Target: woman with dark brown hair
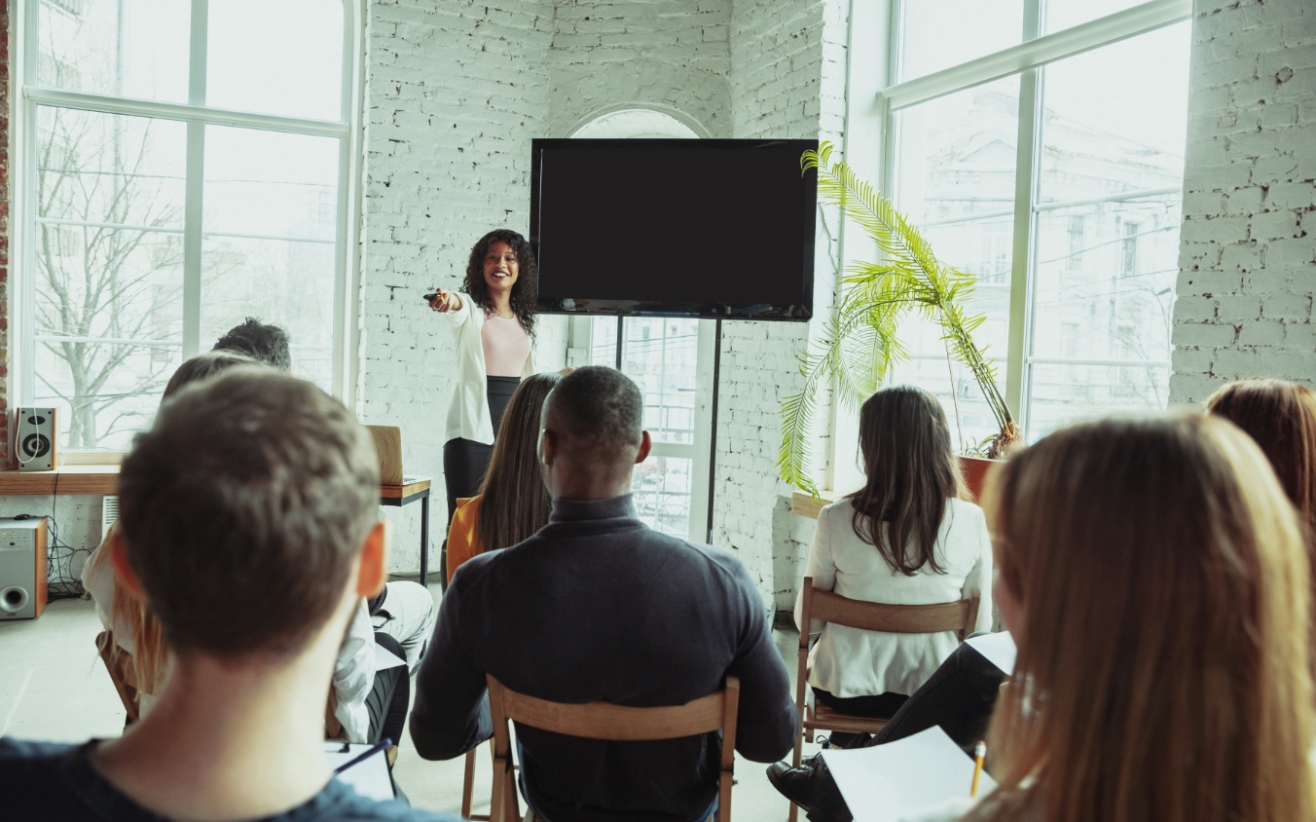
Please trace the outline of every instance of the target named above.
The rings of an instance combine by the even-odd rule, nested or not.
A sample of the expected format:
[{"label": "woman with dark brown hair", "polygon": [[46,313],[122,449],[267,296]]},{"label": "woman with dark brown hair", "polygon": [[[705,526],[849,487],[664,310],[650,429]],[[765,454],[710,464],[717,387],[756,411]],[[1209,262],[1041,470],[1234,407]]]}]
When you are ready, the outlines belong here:
[{"label": "woman with dark brown hair", "polygon": [[484,477],[503,414],[520,380],[533,372],[532,348],[537,300],[537,266],[530,244],[517,232],[499,228],[486,234],[472,248],[462,289],[466,294],[437,289],[429,303],[432,310],[446,314],[455,337],[456,383],[448,414],[443,458],[449,520],[455,515],[457,499],[474,496]]},{"label": "woman with dark brown hair", "polygon": [[[1001,691],[989,736],[990,772],[1000,786],[962,819],[974,822],[1108,822],[1115,819],[1166,822],[1289,822],[1316,818],[1311,752],[1316,729],[1306,627],[1310,610],[1309,569],[1301,527],[1257,444],[1219,417],[1190,417],[1100,421],[1055,432],[1005,463],[983,497],[996,545],[998,607],[1019,649],[1011,685]],[[924,820],[961,818],[948,810]]]},{"label": "woman with dark brown hair", "polygon": [[[989,535],[981,508],[961,499],[962,487],[946,417],[936,396],[913,386],[896,386],[879,390],[863,404],[860,416],[860,444],[867,476],[865,488],[821,510],[806,572],[816,588],[858,600],[899,605],[926,605],[956,601],[978,589],[981,599],[976,631],[990,630],[992,615],[990,585],[992,562]],[[833,625],[799,625],[800,630],[822,634],[811,652],[809,681],[817,701],[837,711],[857,716],[889,718],[959,645],[955,631],[931,634],[889,634]],[[833,733],[831,744],[845,748],[863,742],[853,734]],[[802,591],[796,605],[796,623],[802,622]]]},{"label": "woman with dark brown hair", "polygon": [[1296,508],[1311,537],[1316,534],[1316,392],[1307,386],[1280,379],[1245,379],[1230,383],[1217,391],[1207,401],[1207,412],[1228,419],[1250,436],[1258,444],[1273,468],[1284,491]]},{"label": "woman with dark brown hair", "polygon": [[514,545],[531,536],[548,522],[551,503],[541,477],[537,454],[537,446],[543,402],[561,377],[555,373],[533,375],[520,384],[508,404],[479,495],[467,500],[461,500],[449,530],[447,557],[447,573],[450,580],[461,564],[477,554]]}]

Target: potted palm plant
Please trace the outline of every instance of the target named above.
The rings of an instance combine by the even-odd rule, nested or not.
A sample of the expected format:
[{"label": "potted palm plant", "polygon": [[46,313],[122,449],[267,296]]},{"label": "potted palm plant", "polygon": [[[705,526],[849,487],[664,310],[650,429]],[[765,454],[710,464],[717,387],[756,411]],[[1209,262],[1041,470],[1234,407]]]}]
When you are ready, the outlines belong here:
[{"label": "potted palm plant", "polygon": [[[900,318],[915,310],[939,325],[948,355],[969,368],[1000,428],[981,451],[988,460],[1003,457],[1022,437],[996,381],[996,369],[971,337],[986,316],[967,314],[964,307],[973,292],[976,276],[940,262],[923,236],[878,192],[842,161],[832,162],[833,145],[823,141],[817,151],[806,151],[801,159],[802,170],[817,169],[819,196],[839,206],[843,214],[866,232],[882,253],[880,262],[852,261],[847,267],[841,295],[816,349],[807,348],[800,356],[803,390],[784,399],[782,407],[782,445],[777,463],[782,480],[816,496],[818,490],[809,475],[810,430],[819,387],[834,379],[841,401],[856,406],[875,391],[894,363],[909,357],[896,332]],[[964,453],[961,457],[962,470],[976,498],[989,462]]]}]

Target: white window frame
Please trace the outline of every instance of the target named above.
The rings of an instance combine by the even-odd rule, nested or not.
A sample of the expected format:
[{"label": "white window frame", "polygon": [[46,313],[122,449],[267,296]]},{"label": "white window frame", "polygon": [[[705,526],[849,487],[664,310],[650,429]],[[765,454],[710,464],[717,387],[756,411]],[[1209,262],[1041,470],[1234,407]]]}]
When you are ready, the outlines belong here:
[{"label": "white window frame", "polygon": [[[1031,275],[1039,215],[1047,211],[1179,193],[1181,188],[1139,190],[1106,197],[1051,203],[1038,202],[1040,152],[1036,149],[1041,132],[1040,69],[1046,65],[1192,18],[1192,0],[1155,0],[1051,34],[1041,35],[1041,0],[1024,0],[1024,43],[931,74],[885,87],[877,96],[883,119],[881,141],[883,178],[887,189],[895,178],[895,112],[1008,76],[1020,76],[1015,203],[1011,212],[977,214],[939,224],[976,222],[994,216],[1012,216],[1014,220],[1005,401],[1024,431],[1028,432],[1028,383],[1033,365],[1057,364],[1064,365],[1170,367],[1170,360],[1108,359],[1033,356],[1028,352],[1031,333]],[[891,2],[890,40],[892,73],[898,58],[901,2]]]},{"label": "white window frame", "polygon": [[[10,406],[30,404],[35,396],[35,287],[36,177],[29,165],[36,156],[36,114],[40,105],[178,121],[187,124],[183,283],[183,361],[200,353],[202,213],[205,126],[214,125],[337,138],[339,149],[332,367],[332,394],[353,408],[357,381],[359,248],[361,181],[361,121],[364,67],[363,41],[366,9],[362,0],[344,0],[340,118],[336,121],[262,114],[207,106],[205,102],[208,34],[208,0],[190,0],[189,102],[182,104],[61,90],[35,85],[39,52],[38,0],[20,0],[15,6],[16,19],[10,35],[11,54],[19,55],[14,66],[10,106],[11,214],[14,227],[11,244],[10,309]],[[123,451],[62,451],[65,463],[112,463],[121,460]]]}]

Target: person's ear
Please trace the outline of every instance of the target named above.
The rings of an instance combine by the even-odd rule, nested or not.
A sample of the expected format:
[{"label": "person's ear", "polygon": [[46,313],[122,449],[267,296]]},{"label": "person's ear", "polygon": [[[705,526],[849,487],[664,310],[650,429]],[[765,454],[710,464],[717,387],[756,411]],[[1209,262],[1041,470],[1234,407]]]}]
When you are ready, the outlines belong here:
[{"label": "person's ear", "polygon": [[652,443],[650,434],[647,430],[642,432],[642,440],[634,463],[639,464],[645,460],[651,451]]},{"label": "person's ear", "polygon": [[541,464],[546,467],[551,467],[556,457],[556,452],[558,448],[558,443],[556,433],[546,428],[542,428],[540,433],[538,454]]},{"label": "person's ear", "polygon": [[127,555],[126,545],[123,539],[122,531],[116,527],[110,536],[110,558],[115,574],[116,586],[126,592],[131,598],[140,602],[146,602],[146,595],[140,580],[131,567]]},{"label": "person's ear", "polygon": [[389,537],[388,524],[380,520],[371,530],[366,539],[361,552],[356,589],[358,595],[367,598],[375,597],[383,588],[387,580]]}]

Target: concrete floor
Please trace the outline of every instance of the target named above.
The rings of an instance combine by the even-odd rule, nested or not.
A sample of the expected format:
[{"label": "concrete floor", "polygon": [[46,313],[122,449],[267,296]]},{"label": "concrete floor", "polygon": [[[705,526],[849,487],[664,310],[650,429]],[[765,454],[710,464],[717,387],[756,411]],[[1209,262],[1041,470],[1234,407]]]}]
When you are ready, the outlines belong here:
[{"label": "concrete floor", "polygon": [[[125,713],[93,644],[100,627],[91,601],[65,600],[50,604],[39,619],[0,623],[0,735],[60,742],[80,742],[92,737],[109,739],[122,733]],[[394,777],[415,807],[457,813],[460,806],[464,758],[443,762],[425,762],[416,753],[408,737],[403,739]],[[737,757],[732,819],[736,822],[774,822],[787,819],[788,803],[768,784],[763,765]],[[479,750],[472,812],[487,814],[492,770],[487,744]],[[796,632],[776,630],[773,637],[794,683]],[[437,602],[440,588],[435,584],[429,586]],[[806,745],[805,755],[817,751],[817,745]]]}]

